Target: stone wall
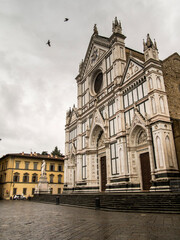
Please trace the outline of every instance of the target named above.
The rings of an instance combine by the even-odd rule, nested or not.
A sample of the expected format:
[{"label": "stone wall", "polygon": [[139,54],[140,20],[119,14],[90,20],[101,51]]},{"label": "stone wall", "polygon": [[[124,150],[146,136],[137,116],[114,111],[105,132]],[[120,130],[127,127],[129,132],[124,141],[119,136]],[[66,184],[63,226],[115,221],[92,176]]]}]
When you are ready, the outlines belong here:
[{"label": "stone wall", "polygon": [[170,114],[171,118],[176,119],[180,119],[180,58],[179,54],[175,53],[174,54],[170,56],[162,62],[163,71],[165,86],[165,90],[166,88],[168,102]]},{"label": "stone wall", "polygon": [[180,57],[178,53],[174,53],[163,61],[162,60],[162,65],[164,78],[165,86],[167,94],[167,98],[169,107],[170,115],[172,121],[173,131],[175,143],[176,150],[178,163],[179,165],[179,170],[180,168]]}]

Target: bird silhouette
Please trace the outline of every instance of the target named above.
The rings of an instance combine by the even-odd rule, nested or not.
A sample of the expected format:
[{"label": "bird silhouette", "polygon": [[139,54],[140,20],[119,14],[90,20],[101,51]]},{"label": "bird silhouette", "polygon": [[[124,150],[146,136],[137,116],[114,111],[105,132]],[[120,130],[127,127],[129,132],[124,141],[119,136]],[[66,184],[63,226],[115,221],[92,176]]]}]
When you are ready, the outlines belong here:
[{"label": "bird silhouette", "polygon": [[51,47],[51,44],[49,39],[46,44],[50,47]]},{"label": "bird silhouette", "polygon": [[65,18],[64,21],[65,22],[69,20],[69,18]]}]

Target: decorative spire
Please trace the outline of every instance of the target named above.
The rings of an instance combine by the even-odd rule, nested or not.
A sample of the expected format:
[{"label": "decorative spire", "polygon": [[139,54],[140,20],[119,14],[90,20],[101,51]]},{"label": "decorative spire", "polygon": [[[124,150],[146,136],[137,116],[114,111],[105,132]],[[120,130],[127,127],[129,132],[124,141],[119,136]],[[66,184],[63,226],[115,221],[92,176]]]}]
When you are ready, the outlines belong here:
[{"label": "decorative spire", "polygon": [[120,20],[119,23],[116,16],[115,19],[112,25],[112,32],[115,33],[121,33],[122,35],[122,29]]},{"label": "decorative spire", "polygon": [[152,59],[159,60],[158,53],[157,45],[155,39],[153,44],[153,41],[151,39],[149,34],[147,34],[147,38],[146,43],[143,38],[143,43],[145,55],[144,54],[145,58],[145,62],[146,61],[150,59]]},{"label": "decorative spire", "polygon": [[144,38],[143,41],[144,51],[148,49],[148,48],[152,48],[153,49],[158,50],[157,47],[156,41],[154,39],[154,44],[152,41],[149,34],[147,34],[147,39],[145,44]]},{"label": "decorative spire", "polygon": [[98,35],[97,25],[95,24],[94,23],[94,27],[93,31],[94,31],[93,35]]},{"label": "decorative spire", "polygon": [[155,39],[154,40],[154,46],[156,50],[158,50],[157,47],[157,45]]},{"label": "decorative spire", "polygon": [[143,40],[143,46],[144,46],[143,50],[145,51],[147,49],[146,44],[144,38]]}]

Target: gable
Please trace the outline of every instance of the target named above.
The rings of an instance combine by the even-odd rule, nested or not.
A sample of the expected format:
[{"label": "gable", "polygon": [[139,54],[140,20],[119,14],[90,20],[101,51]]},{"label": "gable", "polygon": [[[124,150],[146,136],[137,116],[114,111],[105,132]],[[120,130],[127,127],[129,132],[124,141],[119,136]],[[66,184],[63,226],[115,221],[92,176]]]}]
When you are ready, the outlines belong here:
[{"label": "gable", "polygon": [[83,62],[83,66],[81,70],[81,72],[82,76],[88,72],[91,68],[93,68],[102,57],[109,49],[109,43],[108,39],[102,37],[98,35],[94,36],[92,36],[86,53],[85,58]]},{"label": "gable", "polygon": [[72,111],[69,121],[69,125],[70,124],[77,120],[77,116],[75,112],[76,111]]},{"label": "gable", "polygon": [[133,77],[139,73],[140,73],[143,68],[143,63],[141,63],[134,59],[130,58],[128,62],[125,70],[123,79],[122,83],[124,83],[128,81]]},{"label": "gable", "polygon": [[90,135],[94,129],[96,125],[99,125],[103,130],[104,128],[104,122],[105,124],[104,118],[103,120],[101,113],[100,115],[99,109],[96,109],[96,110],[93,117],[92,122],[90,129]]}]

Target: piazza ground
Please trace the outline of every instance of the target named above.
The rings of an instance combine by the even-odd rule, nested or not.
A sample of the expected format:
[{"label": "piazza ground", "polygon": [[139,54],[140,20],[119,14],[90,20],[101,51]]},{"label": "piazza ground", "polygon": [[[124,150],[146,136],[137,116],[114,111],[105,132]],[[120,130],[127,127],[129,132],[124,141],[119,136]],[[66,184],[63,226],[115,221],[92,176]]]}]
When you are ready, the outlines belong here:
[{"label": "piazza ground", "polygon": [[180,214],[161,214],[139,213],[131,213],[119,212],[105,211],[58,205],[33,202],[29,201],[8,201],[2,200],[0,203],[0,240],[35,239],[52,240],[56,239],[65,240],[71,239],[76,240],[122,240],[180,240]]}]

